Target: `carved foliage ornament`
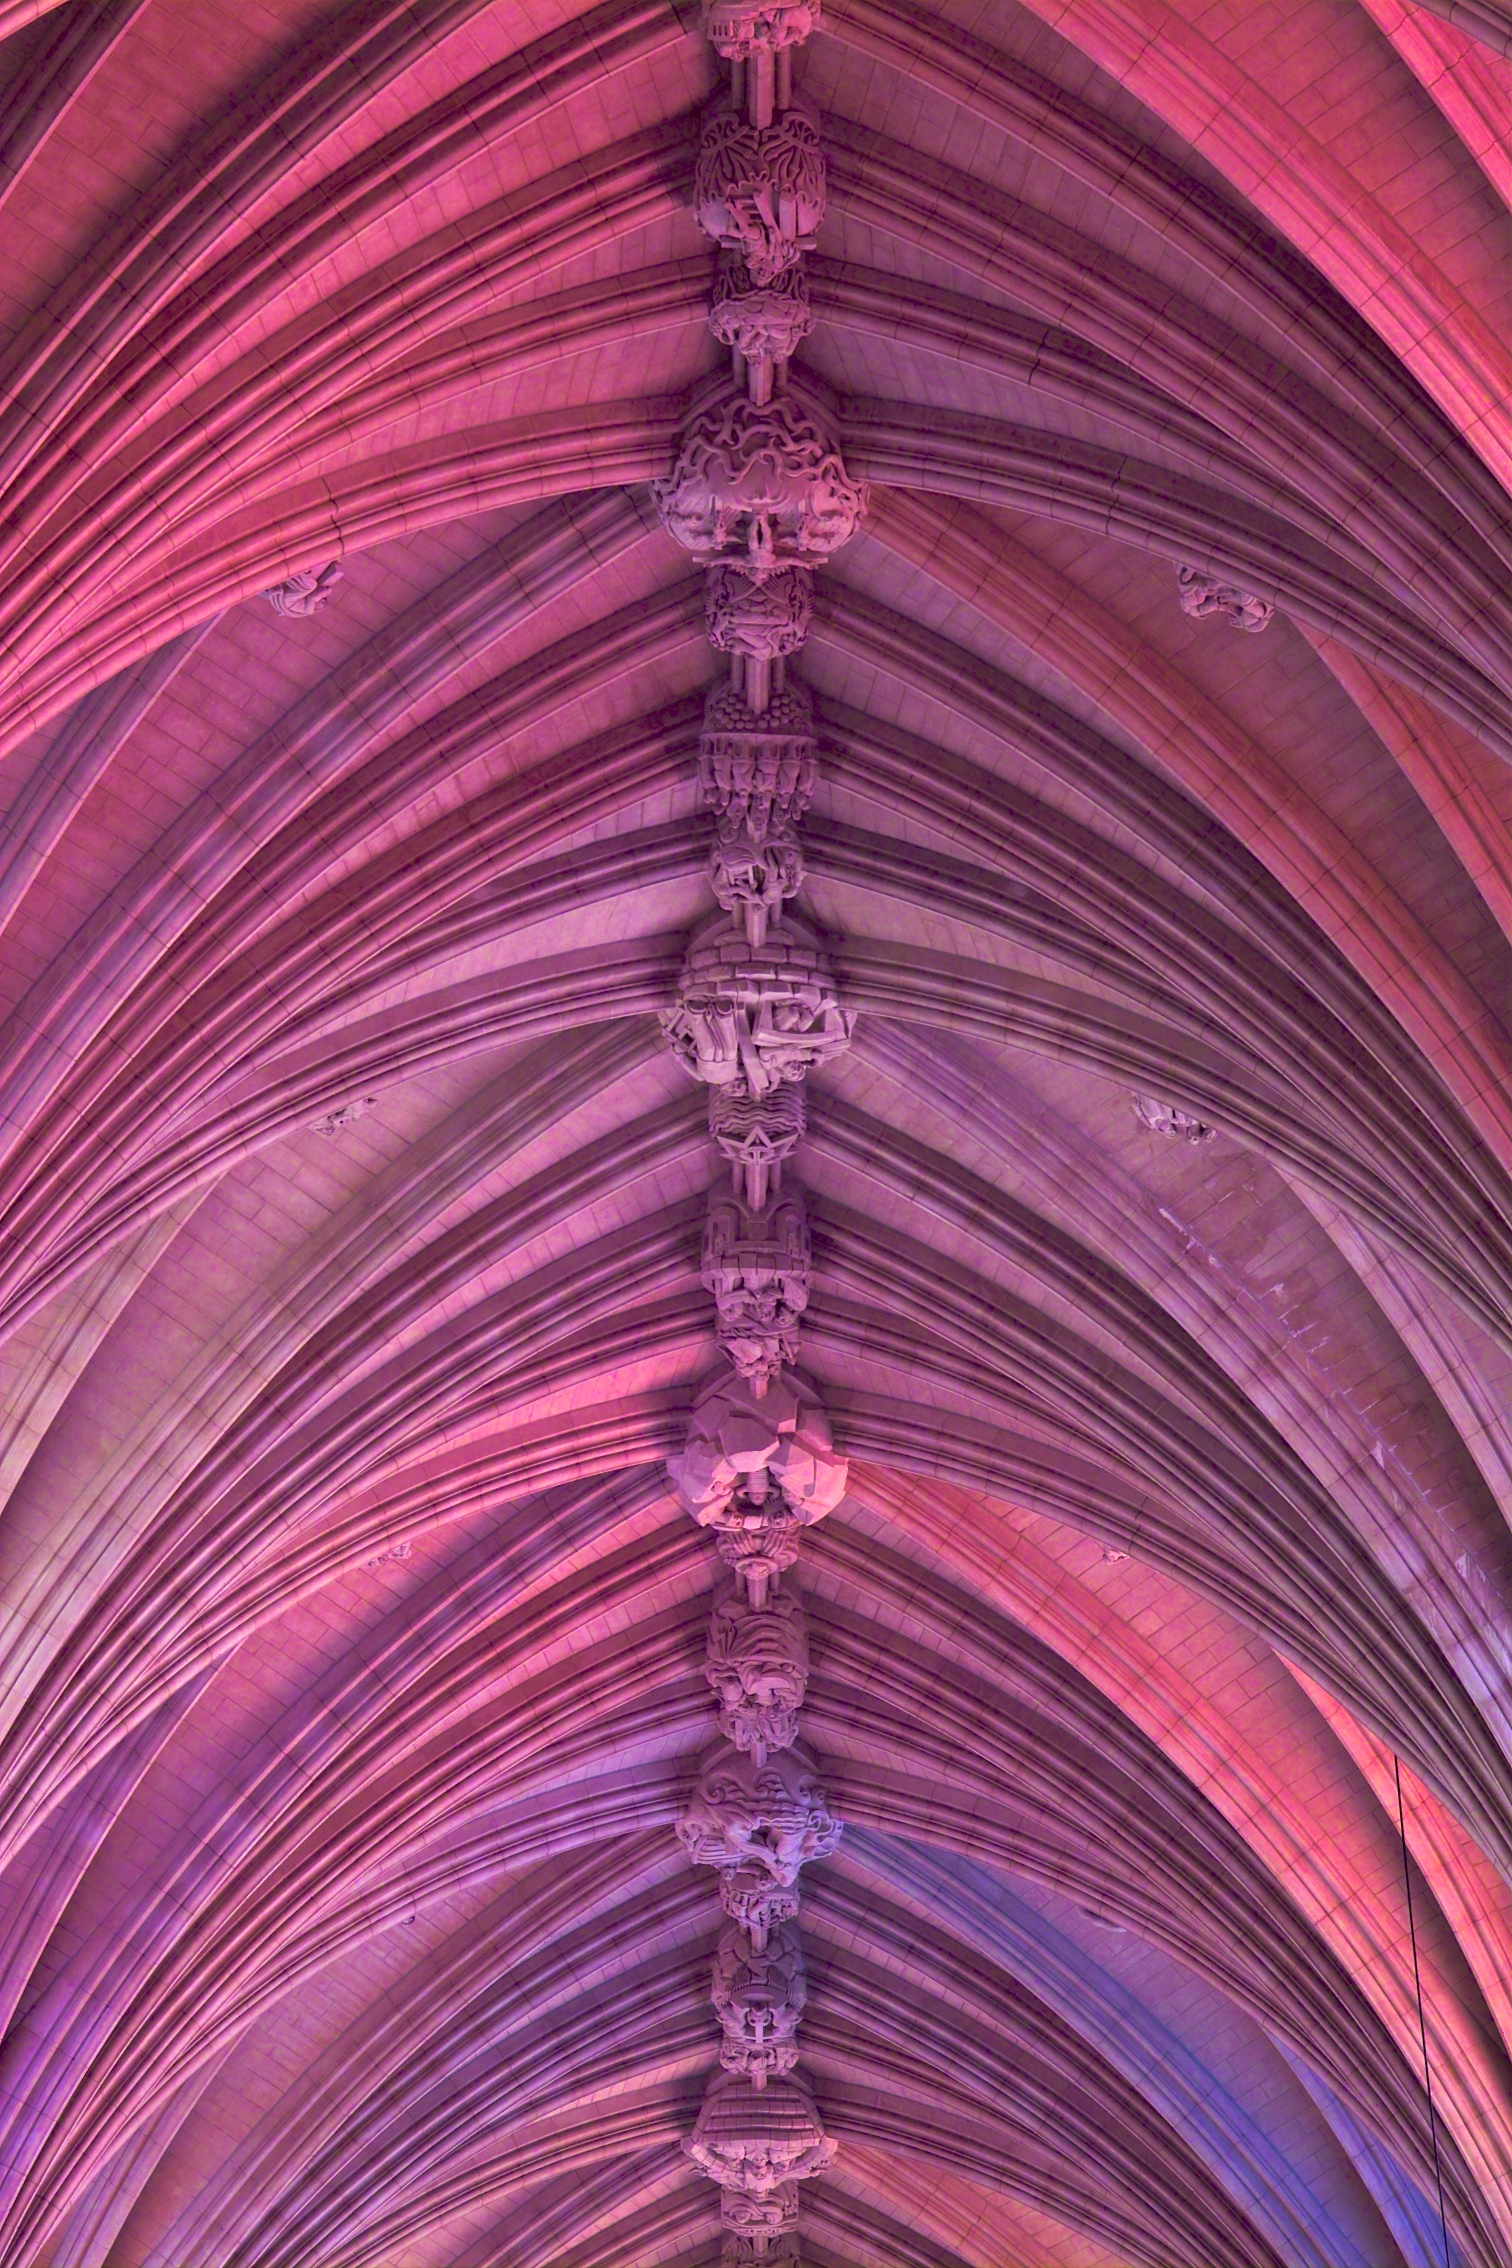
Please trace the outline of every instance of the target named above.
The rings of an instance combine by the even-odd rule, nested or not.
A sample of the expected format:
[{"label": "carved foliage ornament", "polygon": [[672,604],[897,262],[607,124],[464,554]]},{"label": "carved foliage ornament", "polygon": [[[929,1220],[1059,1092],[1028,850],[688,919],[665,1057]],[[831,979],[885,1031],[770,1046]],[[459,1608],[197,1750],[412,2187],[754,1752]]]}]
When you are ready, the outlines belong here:
[{"label": "carved foliage ornament", "polygon": [[760,1764],[771,1754],[791,1746],[798,1734],[798,1712],[805,1698],[809,1667],[805,1620],[797,1599],[788,1593],[771,1598],[761,1607],[755,1606],[737,1589],[729,1590],[718,1600],[710,1621],[704,1673],[719,1702],[719,1730],[738,1749]]},{"label": "carved foliage ornament", "polygon": [[797,1362],[799,1319],[808,1305],[812,1250],[803,1205],[797,1196],[773,1199],[759,1212],[741,1204],[736,1197],[711,1198],[703,1245],[701,1280],[716,1301],[718,1337],[735,1370],[761,1396],[776,1372]]},{"label": "carved foliage ornament", "polygon": [[1192,617],[1220,616],[1235,629],[1250,633],[1260,633],[1270,624],[1275,611],[1273,604],[1199,568],[1184,565],[1177,568],[1181,610]]},{"label": "carved foliage ornament", "polygon": [[693,1862],[731,1873],[743,1865],[763,1867],[780,1888],[794,1889],[804,1864],[830,1855],[841,1839],[842,1825],[830,1814],[813,1760],[797,1747],[774,1754],[760,1763],[726,1743],[706,1755],[693,1797],[678,1824],[677,1833]]},{"label": "carved foliage ornament", "polygon": [[785,566],[817,566],[854,535],[868,507],[868,488],[850,479],[833,440],[790,394],[757,406],[744,389],[727,386],[695,411],[684,429],[672,473],[652,484],[652,494],[666,531],[703,566],[730,560],[760,583]]},{"label": "carved foliage ornament", "polygon": [[707,2092],[692,2138],[684,2147],[700,2168],[723,2187],[756,2198],[768,2197],[787,2183],[815,2176],[834,2160],[835,2147],[823,2130],[813,2098],[799,2081],[786,2077],[760,2089],[739,2078],[726,2076],[714,2081]]},{"label": "carved foliage ornament", "polygon": [[752,126],[743,112],[734,108],[718,109],[705,127],[695,171],[694,206],[699,224],[716,243],[741,259],[759,290],[775,284],[814,243],[826,203],[825,165],[815,116],[803,105],[795,103],[764,127]]},{"label": "carved foliage ornament", "polygon": [[726,60],[747,60],[757,52],[773,52],[804,43],[821,24],[821,0],[705,0],[703,27],[705,35],[718,54]]}]

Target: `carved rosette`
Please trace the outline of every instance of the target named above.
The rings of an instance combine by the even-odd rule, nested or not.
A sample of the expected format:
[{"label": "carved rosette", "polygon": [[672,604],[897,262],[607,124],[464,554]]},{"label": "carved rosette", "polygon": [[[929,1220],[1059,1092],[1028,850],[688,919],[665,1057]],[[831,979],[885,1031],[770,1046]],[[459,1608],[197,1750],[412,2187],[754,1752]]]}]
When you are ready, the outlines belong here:
[{"label": "carved rosette", "polygon": [[711,1997],[722,2031],[721,2066],[729,2073],[749,2079],[756,2088],[791,2071],[797,2058],[797,2032],[807,1996],[801,1945],[796,1929],[786,1924],[773,1929],[764,1948],[756,1950],[745,1931],[733,1927],[721,1936],[714,1964]]},{"label": "carved rosette", "polygon": [[274,612],[282,616],[305,617],[319,612],[329,603],[335,583],[342,578],[338,563],[332,562],[319,569],[297,571],[263,593]]},{"label": "carved rosette", "polygon": [[744,61],[761,52],[773,53],[804,43],[821,24],[821,0],[704,0],[703,33],[718,54],[727,61]]},{"label": "carved rosette", "polygon": [[798,1715],[806,1694],[809,1664],[805,1619],[796,1597],[787,1594],[771,1597],[759,1608],[737,1587],[723,1593],[710,1619],[704,1674],[719,1703],[719,1728],[732,1745],[761,1764],[771,1754],[791,1746],[797,1737]]},{"label": "carved rosette", "polygon": [[801,267],[794,266],[777,283],[758,287],[743,259],[727,254],[721,259],[708,321],[712,336],[740,353],[750,362],[786,362],[812,328],[814,319]]},{"label": "carved rosette", "polygon": [[735,1370],[761,1396],[775,1373],[797,1361],[799,1320],[808,1303],[811,1268],[810,1243],[802,1201],[794,1196],[775,1199],[758,1211],[742,1205],[736,1197],[711,1198],[703,1245],[701,1279],[716,1301],[718,1338]]},{"label": "carved rosette", "polygon": [[672,473],[652,484],[652,494],[665,530],[703,566],[725,561],[738,565],[755,582],[765,582],[783,567],[817,567],[857,531],[869,503],[867,487],[850,479],[833,439],[792,395],[757,405],[744,388],[727,385],[695,411],[685,426]]},{"label": "carved rosette", "polygon": [[754,126],[743,112],[730,106],[716,111],[705,126],[695,170],[693,200],[698,223],[717,244],[743,262],[756,289],[768,288],[790,272],[801,255],[812,248],[826,208],[826,171],[816,118],[804,105],[794,104],[765,126]]},{"label": "carved rosette", "polygon": [[1176,568],[1182,612],[1198,618],[1217,614],[1235,629],[1253,634],[1261,632],[1270,624],[1275,611],[1273,603],[1197,568],[1183,565]]},{"label": "carved rosette", "polygon": [[836,2150],[822,2127],[814,2100],[802,2083],[787,2077],[760,2089],[737,2077],[724,2076],[711,2083],[687,2148],[689,2155],[721,2187],[755,2198],[766,2198],[786,2184],[818,2175],[832,2160]]}]

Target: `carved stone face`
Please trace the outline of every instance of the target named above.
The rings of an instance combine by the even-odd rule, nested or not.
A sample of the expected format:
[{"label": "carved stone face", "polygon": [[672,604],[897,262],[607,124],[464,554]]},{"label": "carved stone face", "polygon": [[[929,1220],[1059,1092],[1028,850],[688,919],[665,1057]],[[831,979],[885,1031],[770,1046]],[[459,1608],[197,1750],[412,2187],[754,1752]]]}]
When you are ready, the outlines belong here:
[{"label": "carved stone face", "polygon": [[762,1762],[767,1754],[790,1746],[797,1733],[797,1715],[805,1696],[810,1663],[802,1611],[793,1596],[779,1595],[758,1608],[731,1589],[717,1602],[710,1624],[705,1674],[720,1703],[719,1728],[735,1747]]}]

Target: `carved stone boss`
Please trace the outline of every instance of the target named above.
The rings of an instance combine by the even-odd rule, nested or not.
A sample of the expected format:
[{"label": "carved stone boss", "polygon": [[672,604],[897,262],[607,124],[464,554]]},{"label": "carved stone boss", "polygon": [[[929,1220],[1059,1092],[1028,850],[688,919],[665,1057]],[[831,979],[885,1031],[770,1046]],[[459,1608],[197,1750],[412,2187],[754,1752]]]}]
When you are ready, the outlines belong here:
[{"label": "carved stone boss", "polygon": [[835,2147],[796,2065],[807,1990],[798,1922],[802,1868],[833,1853],[841,1837],[818,1763],[798,1738],[811,1668],[806,1620],[793,1576],[804,1532],[839,1506],[848,1476],[819,1396],[796,1368],[813,1272],[804,1198],[782,1175],[804,1131],[806,1077],[849,1046],[853,1026],[819,936],[792,908],[805,882],[799,828],[816,783],[813,705],[787,669],[809,633],[813,573],[858,529],[868,504],[819,414],[787,386],[787,363],[813,322],[801,265],[824,213],[825,171],[817,117],[792,97],[792,55],[820,22],[819,0],[705,0],[705,31],[731,70],[730,98],[708,118],[695,174],[695,210],[721,252],[709,327],[731,354],[730,376],[706,387],[686,419],[674,465],[652,489],[664,528],[705,572],[707,636],[731,669],[706,702],[698,786],[716,827],[708,877],[717,910],[694,931],[663,1029],[676,1061],[708,1091],[710,1131],[732,1175],[709,1199],[700,1277],[714,1299],[721,1367],[700,1392],[669,1475],[681,1504],[714,1542],[723,1570],[708,1628],[704,1668],[719,1724],[676,1832],[691,1862],[714,1871],[723,1916],[710,1989],[721,2051],[686,2151],[720,2192],[724,2263],[799,2268],[799,2186],[831,2163]]}]

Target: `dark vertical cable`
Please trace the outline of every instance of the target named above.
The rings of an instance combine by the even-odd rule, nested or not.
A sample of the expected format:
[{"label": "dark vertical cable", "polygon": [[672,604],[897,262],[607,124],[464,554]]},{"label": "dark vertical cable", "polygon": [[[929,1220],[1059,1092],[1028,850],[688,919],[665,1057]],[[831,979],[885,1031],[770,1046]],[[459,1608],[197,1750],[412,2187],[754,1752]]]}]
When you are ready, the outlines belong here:
[{"label": "dark vertical cable", "polygon": [[1452,2268],[1448,2235],[1441,2162],[1432,2092],[1431,2074],[1411,1882],[1411,1865],[1406,1832],[1400,1761],[1393,1757],[1408,1920],[1433,2161],[1444,2254],[1444,2268]]}]

